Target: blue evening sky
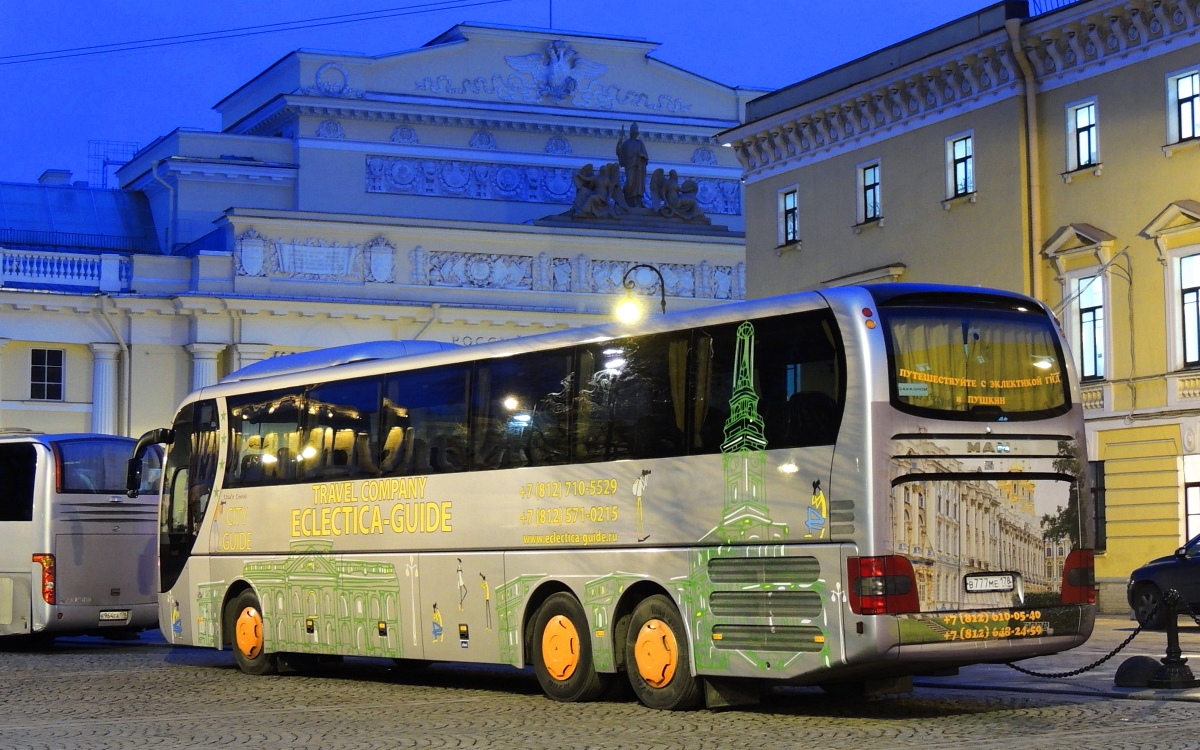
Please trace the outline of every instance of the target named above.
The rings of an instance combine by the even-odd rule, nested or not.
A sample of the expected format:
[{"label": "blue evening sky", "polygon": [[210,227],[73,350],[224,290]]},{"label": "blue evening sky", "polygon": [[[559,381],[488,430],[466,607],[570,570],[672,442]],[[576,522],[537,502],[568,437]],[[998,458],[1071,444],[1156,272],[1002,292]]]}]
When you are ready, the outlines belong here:
[{"label": "blue evening sky", "polygon": [[[46,2],[0,1],[0,182],[34,182],[46,168],[71,169],[75,180],[88,180],[88,142],[92,140],[134,142],[143,146],[179,126],[218,130],[219,120],[210,107],[287,53],[299,48],[380,55],[419,47],[455,24],[465,22],[555,29],[641,38],[661,44],[653,57],[731,86],[773,89],[793,83],[993,4],[983,0],[773,0],[639,0],[383,0],[260,2],[241,0],[59,0]],[[105,45],[140,42],[227,31],[221,38],[96,54],[78,54]],[[294,30],[264,32],[253,27],[289,23]],[[352,14],[374,14],[369,20],[333,23]]]}]

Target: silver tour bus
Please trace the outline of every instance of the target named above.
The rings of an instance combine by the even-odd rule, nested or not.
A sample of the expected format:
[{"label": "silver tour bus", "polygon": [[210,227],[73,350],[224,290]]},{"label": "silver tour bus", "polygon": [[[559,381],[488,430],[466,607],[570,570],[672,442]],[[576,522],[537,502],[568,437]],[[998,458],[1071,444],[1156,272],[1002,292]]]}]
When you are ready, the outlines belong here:
[{"label": "silver tour bus", "polygon": [[[130,438],[97,434],[44,434],[12,428],[0,430],[0,604],[0,634],[49,638],[61,635],[94,634],[117,638],[128,637],[157,626],[157,504],[150,499],[131,499],[126,494],[127,460],[136,442]],[[147,450],[145,462],[146,490],[157,486],[162,449]]]},{"label": "silver tour bus", "polygon": [[161,626],[168,643],[231,648],[238,667],[252,675],[329,654],[531,666],[547,696],[564,701],[596,700],[620,679],[648,706],[671,709],[752,701],[766,683],[817,685],[839,691],[902,689],[912,676],[1059,652],[1085,642],[1094,623],[1092,523],[1083,471],[1084,421],[1076,381],[1056,323],[1044,305],[1025,296],[985,289],[896,284],[799,293],[477,346],[392,355],[366,344],[259,363],[186,397],[171,428],[152,431],[141,444],[169,443],[161,499]]}]

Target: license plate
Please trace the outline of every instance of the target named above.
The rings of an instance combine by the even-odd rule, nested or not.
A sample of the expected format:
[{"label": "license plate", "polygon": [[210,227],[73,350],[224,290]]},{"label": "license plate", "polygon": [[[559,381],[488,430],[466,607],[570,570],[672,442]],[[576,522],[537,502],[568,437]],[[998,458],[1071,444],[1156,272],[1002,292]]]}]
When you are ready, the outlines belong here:
[{"label": "license plate", "polygon": [[99,612],[99,621],[126,621],[129,617],[129,612],[125,610],[107,610]]},{"label": "license plate", "polygon": [[973,574],[965,577],[965,584],[967,593],[999,592],[1012,591],[1015,586],[1015,578],[1013,574],[987,574],[979,575]]}]

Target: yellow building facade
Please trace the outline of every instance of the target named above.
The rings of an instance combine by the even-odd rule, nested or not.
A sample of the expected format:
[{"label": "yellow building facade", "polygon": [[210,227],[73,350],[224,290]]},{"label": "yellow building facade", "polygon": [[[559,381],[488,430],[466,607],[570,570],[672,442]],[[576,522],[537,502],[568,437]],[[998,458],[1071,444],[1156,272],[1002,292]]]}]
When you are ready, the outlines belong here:
[{"label": "yellow building facade", "polygon": [[1095,0],[1031,16],[1025,2],[1005,2],[748,103],[747,122],[721,136],[742,163],[746,195],[747,297],[857,282],[897,280],[991,286],[1025,292],[1044,300],[1059,316],[1082,379],[1097,525],[1096,570],[1102,609],[1126,612],[1124,585],[1130,571],[1152,557],[1168,554],[1200,531],[1200,7],[1195,0],[1112,2]]}]

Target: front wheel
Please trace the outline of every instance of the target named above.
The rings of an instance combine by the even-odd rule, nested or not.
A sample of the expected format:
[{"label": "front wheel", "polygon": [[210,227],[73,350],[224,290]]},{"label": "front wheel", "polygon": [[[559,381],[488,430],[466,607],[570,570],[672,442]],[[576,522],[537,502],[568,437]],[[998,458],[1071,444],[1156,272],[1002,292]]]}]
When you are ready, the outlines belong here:
[{"label": "front wheel", "polygon": [[228,630],[232,635],[231,641],[236,664],[242,672],[252,675],[274,674],[277,670],[277,661],[274,655],[266,653],[265,644],[265,629],[262,611],[257,598],[253,591],[247,590],[237,596],[227,608],[226,621],[228,625]]},{"label": "front wheel", "polygon": [[588,627],[585,612],[573,595],[565,592],[552,594],[539,608],[535,617],[533,635],[533,661],[535,674],[545,694],[552,699],[565,702],[579,702],[596,700],[603,695],[613,676],[595,671]]},{"label": "front wheel", "polygon": [[639,603],[632,614],[625,650],[626,666],[630,684],[638,699],[647,707],[668,710],[686,710],[698,706],[703,696],[700,680],[691,674],[690,651],[683,622],[673,602],[665,595],[654,595]]},{"label": "front wheel", "polygon": [[1155,584],[1143,583],[1135,589],[1132,603],[1135,617],[1139,624],[1148,629],[1157,630],[1165,628],[1168,612],[1162,593]]}]

